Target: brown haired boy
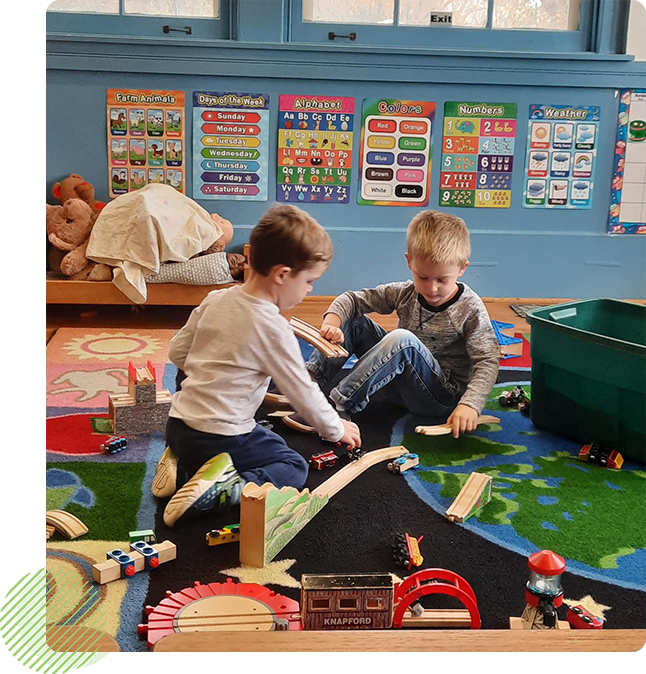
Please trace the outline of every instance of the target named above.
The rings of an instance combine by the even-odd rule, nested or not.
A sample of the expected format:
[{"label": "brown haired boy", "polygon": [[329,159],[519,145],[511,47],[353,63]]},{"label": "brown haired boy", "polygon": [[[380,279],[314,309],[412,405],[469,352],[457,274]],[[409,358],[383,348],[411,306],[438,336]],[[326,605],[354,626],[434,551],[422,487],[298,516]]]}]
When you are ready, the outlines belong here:
[{"label": "brown haired boy", "polygon": [[[412,281],[384,284],[372,289],[345,292],[334,300],[326,312],[320,334],[333,342],[343,342],[346,350],[357,355],[358,361],[350,373],[329,394],[339,411],[359,412],[367,405],[372,395],[382,388],[389,399],[416,414],[449,420],[455,436],[475,429],[477,419],[497,378],[499,347],[485,307],[478,295],[465,284],[457,282],[467,268],[471,251],[468,231],[462,218],[427,209],[416,215],[408,226],[406,258],[413,277]],[[326,359],[316,351],[305,366],[322,387],[326,386],[344,365],[343,359]],[[398,329],[389,333],[363,314],[371,312],[390,315],[394,310],[398,316]]]},{"label": "brown haired boy", "polygon": [[[152,486],[153,494],[160,497],[174,495],[165,508],[163,521],[171,527],[183,514],[225,510],[239,502],[242,487],[247,481],[302,488],[308,473],[308,463],[278,435],[256,423],[254,416],[262,402],[271,379],[324,438],[335,442],[340,440],[352,447],[361,445],[359,429],[355,424],[341,419],[308,374],[293,330],[280,312],[294,308],[312,289],[312,284],[327,270],[333,253],[332,244],[326,231],[309,215],[292,205],[276,205],[269,209],[252,232],[250,262],[253,272],[245,285],[211,292],[191,314],[187,323],[170,341],[169,358],[187,376],[174,396],[166,431],[167,448],[160,459]],[[191,479],[175,493],[178,477],[184,482],[192,474]]]}]

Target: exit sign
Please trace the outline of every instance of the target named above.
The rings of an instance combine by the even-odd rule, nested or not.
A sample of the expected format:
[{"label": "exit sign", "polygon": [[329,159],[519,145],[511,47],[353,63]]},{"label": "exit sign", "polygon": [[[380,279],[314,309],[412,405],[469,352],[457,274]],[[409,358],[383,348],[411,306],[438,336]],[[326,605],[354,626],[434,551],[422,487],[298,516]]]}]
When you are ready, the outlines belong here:
[{"label": "exit sign", "polygon": [[430,14],[430,24],[447,24],[452,25],[452,12],[436,12]]}]

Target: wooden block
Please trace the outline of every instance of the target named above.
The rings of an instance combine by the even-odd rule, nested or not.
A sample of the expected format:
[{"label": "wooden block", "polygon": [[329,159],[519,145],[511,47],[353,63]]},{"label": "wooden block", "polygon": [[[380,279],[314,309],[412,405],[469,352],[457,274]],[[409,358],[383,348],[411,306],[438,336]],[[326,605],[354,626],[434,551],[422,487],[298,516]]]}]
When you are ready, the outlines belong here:
[{"label": "wooden block", "polygon": [[[96,582],[100,584],[104,584],[121,578],[121,565],[115,560],[109,559],[102,563],[93,565],[93,577]],[[152,545],[157,551],[160,564],[176,559],[176,547],[174,543],[168,540]],[[126,545],[123,550],[133,558],[136,572],[142,571],[145,567],[145,557],[135,550],[128,550],[129,545]]]}]

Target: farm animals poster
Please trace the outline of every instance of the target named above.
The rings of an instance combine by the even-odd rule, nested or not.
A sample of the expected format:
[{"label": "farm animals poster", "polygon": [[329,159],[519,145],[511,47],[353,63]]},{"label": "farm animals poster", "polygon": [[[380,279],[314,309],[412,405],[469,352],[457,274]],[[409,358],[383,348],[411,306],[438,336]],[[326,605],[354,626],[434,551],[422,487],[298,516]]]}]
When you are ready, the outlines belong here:
[{"label": "farm animals poster", "polygon": [[138,189],[150,183],[169,184],[180,192],[185,193],[185,95],[183,91],[107,89],[107,126],[109,193],[112,198]]}]

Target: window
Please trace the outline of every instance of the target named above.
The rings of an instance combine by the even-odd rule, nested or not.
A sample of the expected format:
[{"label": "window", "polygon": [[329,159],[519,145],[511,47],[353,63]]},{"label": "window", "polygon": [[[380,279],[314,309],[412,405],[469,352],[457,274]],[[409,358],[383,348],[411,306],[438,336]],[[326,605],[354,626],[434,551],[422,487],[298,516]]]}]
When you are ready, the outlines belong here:
[{"label": "window", "polygon": [[370,610],[381,611],[385,610],[385,598],[376,596],[374,597],[367,597],[365,601],[365,606],[366,610]]},{"label": "window", "polygon": [[311,610],[318,611],[330,611],[330,597],[325,597],[323,598],[311,598],[310,605]]},{"label": "window", "polygon": [[116,35],[173,36],[185,36],[220,39],[228,37],[227,0],[56,0],[47,7],[47,30],[51,32],[76,33],[107,33]]},{"label": "window", "polygon": [[333,39],[335,43],[375,44],[460,49],[483,49],[515,51],[588,51],[591,44],[592,20],[597,0],[293,0],[292,37],[294,41],[315,42]]},{"label": "window", "polygon": [[339,599],[338,606],[339,610],[354,611],[358,610],[359,600],[360,599],[356,596],[352,597],[340,597]]}]

